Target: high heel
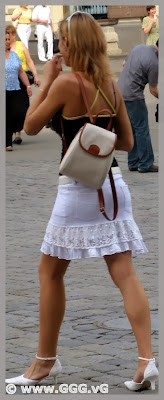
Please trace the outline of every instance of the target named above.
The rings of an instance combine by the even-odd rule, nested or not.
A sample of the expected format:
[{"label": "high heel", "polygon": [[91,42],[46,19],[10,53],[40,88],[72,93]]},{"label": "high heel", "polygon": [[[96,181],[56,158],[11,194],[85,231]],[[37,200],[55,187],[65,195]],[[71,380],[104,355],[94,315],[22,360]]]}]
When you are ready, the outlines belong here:
[{"label": "high heel", "polygon": [[55,384],[57,384],[57,378],[58,374],[62,371],[62,367],[57,355],[56,357],[43,358],[36,355],[36,358],[40,360],[55,360],[54,364],[50,371],[48,375],[38,380],[29,379],[24,377],[23,375],[12,378],[7,379],[6,378],[5,383],[9,384],[20,385],[24,385],[28,386],[29,385],[33,385],[37,384],[46,378],[53,377],[55,381]]},{"label": "high heel", "polygon": [[155,381],[156,381],[159,374],[158,370],[155,364],[155,358],[149,359],[141,357],[138,357],[138,359],[149,361],[145,369],[144,374],[144,379],[139,383],[132,381],[134,380],[124,382],[125,386],[130,390],[133,391],[137,391],[141,389],[145,389],[151,387],[151,390],[155,390]]}]

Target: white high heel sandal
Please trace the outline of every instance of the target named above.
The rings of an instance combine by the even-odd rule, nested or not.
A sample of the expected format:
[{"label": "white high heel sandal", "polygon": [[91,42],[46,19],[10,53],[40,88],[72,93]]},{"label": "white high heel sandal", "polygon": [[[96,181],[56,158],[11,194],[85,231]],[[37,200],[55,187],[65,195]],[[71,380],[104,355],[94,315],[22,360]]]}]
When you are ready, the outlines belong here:
[{"label": "white high heel sandal", "polygon": [[125,386],[130,390],[133,391],[137,391],[140,389],[145,389],[150,387],[151,385],[151,390],[155,390],[155,381],[156,381],[159,374],[158,370],[155,364],[155,358],[149,359],[141,357],[138,357],[138,359],[149,361],[145,369],[144,374],[144,379],[139,383],[132,381],[134,380],[124,382]]},{"label": "white high heel sandal", "polygon": [[40,382],[44,379],[49,377],[53,377],[55,381],[55,384],[57,384],[57,378],[58,374],[62,371],[62,367],[60,362],[58,358],[58,357],[59,356],[46,358],[38,357],[36,354],[36,358],[40,360],[55,360],[54,364],[50,371],[48,375],[38,380],[34,380],[26,378],[23,375],[8,379],[5,380],[5,383],[9,384],[20,385],[25,385],[25,386],[38,384]]}]

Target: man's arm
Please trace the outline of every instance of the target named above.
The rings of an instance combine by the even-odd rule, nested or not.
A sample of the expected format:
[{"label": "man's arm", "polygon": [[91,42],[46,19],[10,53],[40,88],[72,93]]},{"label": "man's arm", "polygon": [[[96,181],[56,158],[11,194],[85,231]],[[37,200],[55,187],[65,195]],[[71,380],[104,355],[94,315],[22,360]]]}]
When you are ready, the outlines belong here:
[{"label": "man's arm", "polygon": [[149,90],[151,94],[157,98],[159,97],[159,94],[157,85],[155,86],[153,86],[149,84]]}]

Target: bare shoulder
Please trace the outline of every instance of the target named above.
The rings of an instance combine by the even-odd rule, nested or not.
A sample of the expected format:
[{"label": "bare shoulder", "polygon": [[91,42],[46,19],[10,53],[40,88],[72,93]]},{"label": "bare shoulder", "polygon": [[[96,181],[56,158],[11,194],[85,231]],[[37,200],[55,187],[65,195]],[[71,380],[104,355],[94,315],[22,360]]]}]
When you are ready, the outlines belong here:
[{"label": "bare shoulder", "polygon": [[66,98],[69,96],[69,97],[74,94],[75,94],[76,90],[76,87],[78,87],[78,83],[76,77],[72,72],[67,72],[69,73],[63,73],[58,76],[54,81],[52,85],[51,90],[55,92],[56,93],[62,93],[62,96]]},{"label": "bare shoulder", "polygon": [[64,84],[73,85],[71,84],[77,82],[77,80],[74,73],[70,72],[66,72],[68,73],[63,73],[58,76],[55,80],[56,81],[61,84]]}]

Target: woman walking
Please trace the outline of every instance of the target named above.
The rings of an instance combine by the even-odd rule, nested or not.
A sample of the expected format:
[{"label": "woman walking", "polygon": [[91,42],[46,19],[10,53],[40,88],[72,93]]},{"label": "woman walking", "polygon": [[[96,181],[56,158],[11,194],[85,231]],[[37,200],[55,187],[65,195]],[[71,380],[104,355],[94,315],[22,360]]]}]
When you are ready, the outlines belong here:
[{"label": "woman walking", "polygon": [[[41,85],[40,84],[40,80],[38,76],[36,68],[28,50],[24,43],[20,41],[16,41],[16,30],[14,26],[12,25],[7,25],[6,28],[6,33],[9,33],[10,37],[10,49],[16,53],[22,62],[22,67],[25,72],[27,72],[29,68],[34,77],[34,84],[37,86]],[[29,97],[27,93],[26,87],[20,80],[20,85],[22,96],[22,102],[26,104],[27,108],[29,107]],[[22,143],[21,132],[16,132],[15,134],[15,138],[13,141],[14,144],[18,144],[18,145]]]},{"label": "woman walking", "polygon": [[[100,212],[97,191],[65,176],[59,176],[59,182],[58,193],[41,248],[42,255],[39,267],[40,289],[40,333],[36,359],[24,374],[15,378],[6,379],[6,383],[12,383],[18,385],[36,384],[44,378],[50,376],[56,378],[62,368],[57,355],[57,346],[59,333],[65,310],[65,302],[64,275],[71,260],[92,257],[103,257],[113,281],[119,288],[123,297],[125,309],[137,342],[138,350],[138,365],[133,379],[124,383],[129,390],[137,390],[141,388],[151,386],[153,390],[158,374],[151,348],[151,327],[148,300],[132,264],[132,255],[146,252],[147,250],[132,214],[130,193],[124,181],[116,159],[113,159],[112,171],[118,198],[118,213],[115,221],[107,221]],[[40,88],[27,113],[24,129],[28,135],[36,135],[48,122],[51,118],[54,129],[61,134],[61,119],[67,148],[84,122],[90,122],[85,106],[76,74],[78,72],[83,82],[92,115],[96,116],[102,109],[109,109],[97,118],[96,125],[106,128],[112,118],[112,127],[117,135],[116,150],[130,151],[133,145],[133,137],[131,127],[122,96],[115,81],[111,76],[106,49],[106,41],[101,28],[94,18],[86,13],[76,12],[59,24],[59,47],[60,53],[44,66],[44,78]],[[108,176],[103,185],[107,215],[113,216],[112,193]],[[71,67],[71,72],[60,75],[62,56],[66,65]]]},{"label": "woman walking", "polygon": [[14,132],[20,131],[23,127],[24,121],[28,106],[27,106],[26,102],[22,102],[22,97],[20,87],[19,78],[26,87],[27,95],[30,97],[32,93],[31,87],[27,76],[22,67],[22,63],[20,59],[16,53],[10,50],[10,35],[6,32],[5,41],[5,74],[6,96],[6,151],[12,151],[12,136]]},{"label": "woman walking", "polygon": [[25,45],[28,49],[28,43],[31,33],[31,28],[32,12],[30,8],[26,5],[20,5],[16,7],[16,8],[13,12],[11,19],[17,29],[17,33],[20,39]]}]

